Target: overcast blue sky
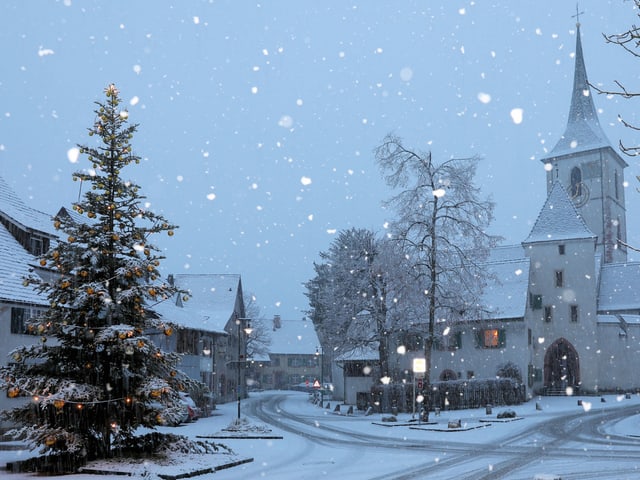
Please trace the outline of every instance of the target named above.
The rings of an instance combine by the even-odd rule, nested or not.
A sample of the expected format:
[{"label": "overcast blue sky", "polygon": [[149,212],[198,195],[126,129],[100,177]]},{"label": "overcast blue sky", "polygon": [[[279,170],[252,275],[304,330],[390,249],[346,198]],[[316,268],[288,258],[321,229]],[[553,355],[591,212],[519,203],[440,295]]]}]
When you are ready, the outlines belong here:
[{"label": "overcast blue sky", "polygon": [[[313,275],[312,263],[342,228],[362,227],[381,232],[390,215],[380,205],[391,194],[381,180],[371,152],[389,131],[400,135],[411,149],[431,150],[435,159],[482,155],[477,181],[497,203],[494,232],[517,244],[526,237],[545,199],[545,176],[540,159],[564,131],[572,86],[576,3],[568,0],[420,1],[231,1],[10,0],[0,2],[0,49],[3,67],[0,82],[0,174],[32,206],[52,214],[78,197],[78,184],[71,182],[71,172],[89,165],[85,158],[73,165],[66,153],[78,143],[87,143],[95,101],[103,99],[104,86],[114,81],[128,104],[131,121],[140,125],[133,147],[145,160],[125,173],[139,183],[154,208],[181,227],[174,237],[156,239],[166,254],[164,273],[240,273],[245,291],[255,293],[263,316],[301,319],[308,307],[302,284]],[[637,91],[638,60],[605,43],[602,34],[622,32],[638,19],[631,0],[584,0],[580,2],[583,47],[590,82],[613,88],[614,79]],[[638,135],[617,123],[618,113],[634,123],[637,101],[596,96],[602,126],[612,142],[640,143]],[[629,160],[627,198],[630,241],[640,245],[638,218],[640,195],[636,191],[637,162]],[[522,111],[521,121],[511,113]]]}]

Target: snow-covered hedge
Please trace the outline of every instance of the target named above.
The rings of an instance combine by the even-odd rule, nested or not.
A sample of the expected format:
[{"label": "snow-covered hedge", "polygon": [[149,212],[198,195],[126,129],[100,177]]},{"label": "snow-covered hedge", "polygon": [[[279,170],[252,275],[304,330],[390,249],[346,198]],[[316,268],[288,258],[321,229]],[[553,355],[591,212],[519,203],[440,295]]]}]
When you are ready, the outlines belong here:
[{"label": "snow-covered hedge", "polygon": [[[480,408],[490,404],[494,406],[520,404],[526,400],[526,390],[524,385],[510,378],[459,380],[435,382],[430,385],[430,395],[424,395],[430,411],[436,408],[443,410],[451,410],[467,408]],[[371,406],[376,410],[387,413],[395,409],[406,412],[412,411],[413,387],[407,384],[390,384],[386,385],[377,385],[372,388],[370,398]]]}]

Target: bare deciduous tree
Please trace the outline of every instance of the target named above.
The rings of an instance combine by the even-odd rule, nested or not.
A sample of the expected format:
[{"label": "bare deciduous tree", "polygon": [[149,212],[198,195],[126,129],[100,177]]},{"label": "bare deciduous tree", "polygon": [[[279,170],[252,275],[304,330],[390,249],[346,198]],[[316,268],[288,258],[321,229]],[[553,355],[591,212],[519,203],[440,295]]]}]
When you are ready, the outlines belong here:
[{"label": "bare deciduous tree", "polygon": [[397,215],[390,228],[392,237],[404,254],[409,271],[419,290],[414,307],[415,323],[422,326],[425,339],[424,350],[427,367],[426,378],[428,383],[431,369],[431,356],[436,323],[472,317],[474,311],[482,308],[479,302],[480,295],[487,280],[479,265],[501,238],[488,234],[487,229],[493,217],[494,204],[490,199],[481,197],[480,189],[473,183],[479,158],[451,159],[438,164],[434,162],[430,153],[418,152],[406,148],[399,137],[389,134],[375,151],[375,157],[387,184],[397,191],[386,203]]}]

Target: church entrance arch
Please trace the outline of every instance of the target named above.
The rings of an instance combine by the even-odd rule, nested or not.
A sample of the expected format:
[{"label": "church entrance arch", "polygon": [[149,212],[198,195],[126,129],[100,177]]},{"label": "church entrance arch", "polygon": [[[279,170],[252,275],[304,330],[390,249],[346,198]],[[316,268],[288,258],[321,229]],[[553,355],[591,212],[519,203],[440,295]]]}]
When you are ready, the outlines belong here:
[{"label": "church entrance arch", "polygon": [[577,352],[571,343],[564,338],[560,338],[553,343],[546,351],[544,362],[544,382],[545,392],[565,394],[567,387],[577,388],[580,384],[580,375],[579,358]]}]

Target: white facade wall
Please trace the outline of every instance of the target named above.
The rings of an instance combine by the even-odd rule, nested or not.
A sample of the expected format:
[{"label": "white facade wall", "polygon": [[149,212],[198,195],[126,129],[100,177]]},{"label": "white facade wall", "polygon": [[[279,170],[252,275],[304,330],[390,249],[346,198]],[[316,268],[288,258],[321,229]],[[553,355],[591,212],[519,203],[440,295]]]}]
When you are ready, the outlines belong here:
[{"label": "white facade wall", "polygon": [[[527,245],[524,252],[531,258],[529,292],[542,296],[542,309],[533,309],[531,304],[527,305],[526,321],[532,332],[533,359],[532,365],[544,374],[546,356],[549,348],[556,342],[565,339],[576,349],[579,363],[579,379],[584,389],[591,390],[599,384],[598,357],[597,312],[597,279],[595,271],[595,239],[576,239],[544,242]],[[557,286],[556,274],[562,271],[562,286]],[[571,306],[577,307],[577,319],[571,318]],[[545,318],[545,308],[551,308],[551,318]],[[542,387],[543,378],[538,378],[535,387]],[[564,254],[560,253],[560,247],[564,248]]]}]

